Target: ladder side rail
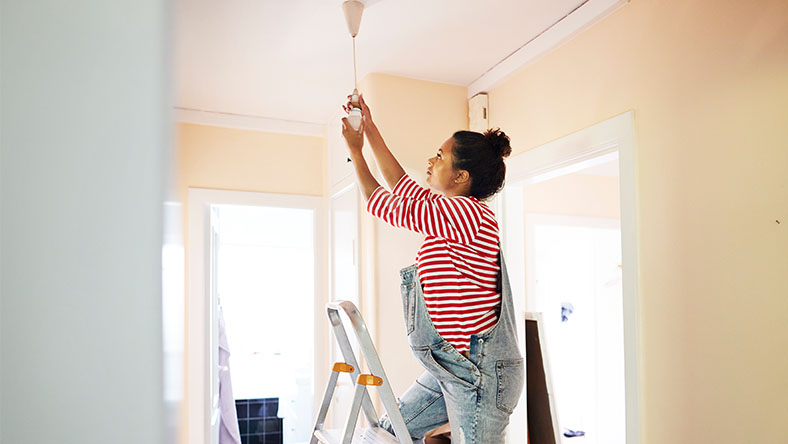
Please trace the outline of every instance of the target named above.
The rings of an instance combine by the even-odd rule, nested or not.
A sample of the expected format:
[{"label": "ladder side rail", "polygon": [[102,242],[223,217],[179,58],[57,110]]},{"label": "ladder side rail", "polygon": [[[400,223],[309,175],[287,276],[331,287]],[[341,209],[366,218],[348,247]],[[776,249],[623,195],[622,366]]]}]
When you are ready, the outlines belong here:
[{"label": "ladder side rail", "polygon": [[323,429],[328,410],[338,379],[339,372],[332,370],[329,380],[317,418],[313,430],[310,441],[310,444],[318,444],[318,441],[315,435],[315,431]]},{"label": "ladder side rail", "polygon": [[[397,438],[401,444],[412,444],[412,440],[398,406],[391,387],[364,321],[354,304],[349,301],[337,301],[327,304],[329,312],[342,310],[346,313],[355,333],[359,340],[360,346],[372,374],[379,376],[384,380],[379,390],[381,400],[388,415]],[[338,317],[340,324],[342,319]]]},{"label": "ladder side rail", "polygon": [[[353,384],[355,385],[358,377],[361,373],[355,354],[350,343],[339,312],[335,309],[328,307],[327,310],[329,318],[333,327],[336,338],[346,363],[352,365],[354,369],[350,376]],[[364,386],[364,396],[362,400],[362,408],[371,427],[378,427],[378,416],[376,411],[367,392],[366,386]]]},{"label": "ladder side rail", "polygon": [[349,416],[343,431],[341,444],[351,444],[352,441],[362,402],[363,398],[370,398],[366,394],[366,386],[359,383],[357,383],[355,387],[354,397],[352,403]]}]

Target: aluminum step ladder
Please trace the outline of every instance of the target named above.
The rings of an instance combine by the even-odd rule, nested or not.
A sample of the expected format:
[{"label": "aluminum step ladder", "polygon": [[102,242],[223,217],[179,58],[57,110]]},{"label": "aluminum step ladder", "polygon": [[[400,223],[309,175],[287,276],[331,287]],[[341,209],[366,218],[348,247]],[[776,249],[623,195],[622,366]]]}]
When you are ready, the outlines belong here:
[{"label": "aluminum step ladder", "polygon": [[[389,382],[364,321],[355,305],[349,301],[337,301],[327,304],[327,313],[345,361],[334,364],[309,444],[413,444]],[[325,430],[324,425],[326,417],[340,373],[348,373],[355,386],[354,395],[349,415],[343,430]],[[378,417],[366,387],[377,387],[384,407],[394,429],[395,437],[378,425]],[[372,374],[360,374],[358,363],[344,327],[341,312],[346,314],[359,342],[360,349]],[[356,429],[357,420],[362,409],[371,427],[364,429]]]}]

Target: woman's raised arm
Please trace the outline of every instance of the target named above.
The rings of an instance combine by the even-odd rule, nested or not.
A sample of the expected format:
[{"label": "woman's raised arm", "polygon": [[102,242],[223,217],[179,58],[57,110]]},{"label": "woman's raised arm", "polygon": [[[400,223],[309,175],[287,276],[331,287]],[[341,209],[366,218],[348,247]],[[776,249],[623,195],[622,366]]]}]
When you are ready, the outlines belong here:
[{"label": "woman's raised arm", "polygon": [[[362,116],[365,123],[365,134],[373,153],[379,168],[384,178],[390,189],[394,188],[398,182],[405,174],[404,170],[387,146],[380,132],[374,123],[371,116],[371,112],[364,99],[363,96],[359,96],[359,104],[361,108]],[[349,102],[346,108],[346,112],[351,105]]]}]

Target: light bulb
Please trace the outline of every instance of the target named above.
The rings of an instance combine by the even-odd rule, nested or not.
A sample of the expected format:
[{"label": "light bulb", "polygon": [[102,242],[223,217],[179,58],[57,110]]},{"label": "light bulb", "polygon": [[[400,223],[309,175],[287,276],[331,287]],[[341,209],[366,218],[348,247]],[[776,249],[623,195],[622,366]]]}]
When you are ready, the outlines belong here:
[{"label": "light bulb", "polygon": [[347,118],[354,130],[358,131],[362,119],[361,108],[353,107],[349,113]]}]

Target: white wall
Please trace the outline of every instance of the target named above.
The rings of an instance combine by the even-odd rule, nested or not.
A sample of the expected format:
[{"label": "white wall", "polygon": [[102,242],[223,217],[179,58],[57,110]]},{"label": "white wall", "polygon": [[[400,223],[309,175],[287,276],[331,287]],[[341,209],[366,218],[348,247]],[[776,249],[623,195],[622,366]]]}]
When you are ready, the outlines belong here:
[{"label": "white wall", "polygon": [[1,1],[0,195],[1,349],[2,360],[0,441],[4,444],[40,442],[157,444],[165,441],[162,376],[162,311],[161,288],[162,209],[169,158],[168,11],[163,0],[73,1]]}]

